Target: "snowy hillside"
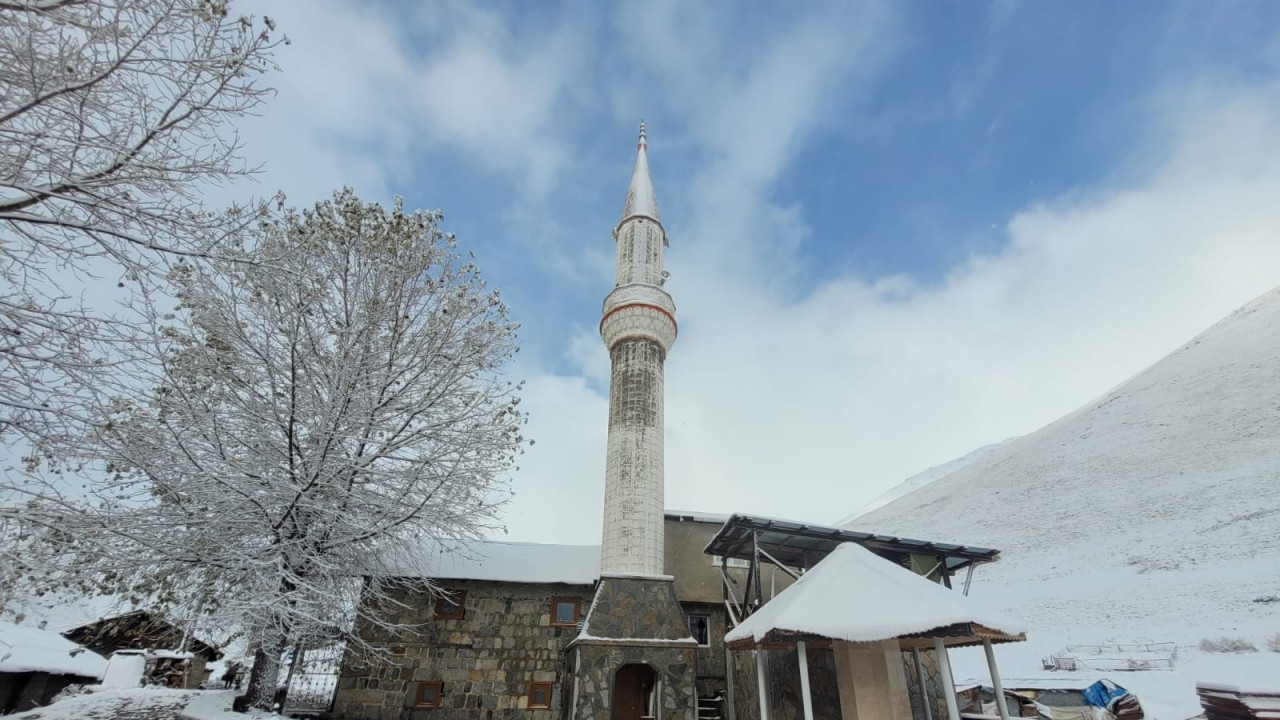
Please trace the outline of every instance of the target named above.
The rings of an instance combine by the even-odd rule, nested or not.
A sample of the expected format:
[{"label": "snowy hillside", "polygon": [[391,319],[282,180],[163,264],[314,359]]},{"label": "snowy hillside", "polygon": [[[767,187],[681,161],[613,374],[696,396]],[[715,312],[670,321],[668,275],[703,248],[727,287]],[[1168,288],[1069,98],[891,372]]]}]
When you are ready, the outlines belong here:
[{"label": "snowy hillside", "polygon": [[852,514],[839,521],[837,525],[847,525],[859,517],[883,506],[952,473],[1016,439],[1011,438],[1004,441],[983,446],[962,457],[928,469],[914,475],[880,495]]},{"label": "snowy hillside", "polygon": [[[1280,644],[1280,289],[1240,309],[1169,356],[1096,401],[1028,436],[1015,439],[912,492],[847,524],[850,528],[1001,548],[1001,561],[978,569],[972,594],[992,600],[1030,625],[1029,643],[1013,652],[1019,665],[1004,669],[1006,675],[1029,674],[1038,668],[1038,658],[1060,649],[1063,643],[1177,641],[1184,682],[1248,677],[1280,686],[1280,652],[1268,651],[1268,639]],[[1230,658],[1198,652],[1200,639],[1242,637],[1260,651]],[[1160,720],[1177,720],[1182,709],[1196,707],[1190,687],[1181,687]],[[1140,684],[1154,681],[1152,672],[1113,678]]]}]

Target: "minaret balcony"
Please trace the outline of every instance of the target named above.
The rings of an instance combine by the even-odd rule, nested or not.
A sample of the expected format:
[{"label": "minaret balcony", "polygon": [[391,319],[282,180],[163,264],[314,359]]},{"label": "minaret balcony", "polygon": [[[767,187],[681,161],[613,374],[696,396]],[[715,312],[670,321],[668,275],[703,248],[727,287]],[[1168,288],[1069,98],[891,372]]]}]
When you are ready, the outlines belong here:
[{"label": "minaret balcony", "polygon": [[632,284],[616,288],[605,300],[603,317],[600,326],[601,335],[607,348],[611,348],[618,342],[628,339],[647,339],[658,343],[666,353],[675,342],[678,331],[675,315],[675,306],[669,294],[656,286],[644,284]]}]

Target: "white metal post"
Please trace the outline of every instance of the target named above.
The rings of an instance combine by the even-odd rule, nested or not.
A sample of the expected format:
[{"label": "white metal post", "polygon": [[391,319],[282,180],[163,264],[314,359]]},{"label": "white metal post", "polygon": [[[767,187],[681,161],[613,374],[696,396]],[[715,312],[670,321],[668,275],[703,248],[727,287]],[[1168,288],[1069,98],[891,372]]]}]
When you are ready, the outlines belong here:
[{"label": "white metal post", "polygon": [[797,646],[804,716],[805,720],[813,720],[813,714],[806,646],[804,641],[798,641]]},{"label": "white metal post", "polygon": [[933,702],[929,695],[926,679],[920,655],[919,648],[913,648],[912,653],[916,672],[918,691],[923,709],[925,720],[933,720]]},{"label": "white metal post", "polygon": [[760,705],[760,716],[761,720],[769,720],[769,706],[765,668],[765,655],[763,649],[756,649],[755,655],[757,670],[759,703]]},{"label": "white metal post", "polygon": [[1009,714],[1000,676],[997,667],[992,644],[989,639],[984,639],[983,642],[996,701],[1000,717],[1004,720],[1009,720]]},{"label": "white metal post", "polygon": [[942,637],[934,637],[934,643],[935,651],[938,656],[939,669],[942,680],[950,720],[961,720],[957,702],[956,695],[948,654]]}]

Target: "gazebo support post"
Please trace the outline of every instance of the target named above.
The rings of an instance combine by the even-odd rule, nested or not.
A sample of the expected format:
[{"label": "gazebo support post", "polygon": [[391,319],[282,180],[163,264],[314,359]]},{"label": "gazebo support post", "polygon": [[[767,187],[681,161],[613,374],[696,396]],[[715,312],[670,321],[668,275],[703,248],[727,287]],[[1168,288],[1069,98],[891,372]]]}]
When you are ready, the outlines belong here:
[{"label": "gazebo support post", "polygon": [[758,693],[760,709],[760,716],[761,720],[769,720],[769,705],[765,666],[765,656],[763,648],[757,648],[755,655],[758,684]]},{"label": "gazebo support post", "polygon": [[912,648],[912,652],[917,680],[918,693],[924,714],[925,720],[933,720],[933,709],[931,700],[928,693],[927,683],[920,657],[919,648]]},{"label": "gazebo support post", "polygon": [[1001,678],[998,670],[991,641],[988,639],[984,639],[983,644],[988,664],[997,706],[1000,717],[1004,720],[1010,720],[1006,701],[1003,690]]},{"label": "gazebo support post", "polygon": [[797,646],[803,708],[804,716],[805,720],[813,720],[813,713],[806,645],[804,641],[798,641]]},{"label": "gazebo support post", "polygon": [[955,689],[948,654],[942,637],[938,636],[934,638],[935,651],[938,656],[939,671],[942,678],[944,692],[950,720],[961,720],[957,702]]}]

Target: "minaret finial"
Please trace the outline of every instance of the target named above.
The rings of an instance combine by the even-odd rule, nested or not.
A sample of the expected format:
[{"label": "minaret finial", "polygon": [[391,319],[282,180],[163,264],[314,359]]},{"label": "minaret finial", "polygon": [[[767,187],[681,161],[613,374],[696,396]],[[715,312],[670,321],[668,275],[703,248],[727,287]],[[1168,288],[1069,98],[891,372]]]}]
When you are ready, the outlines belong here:
[{"label": "minaret finial", "polygon": [[638,144],[647,146],[645,123],[642,118],[640,122]]}]

